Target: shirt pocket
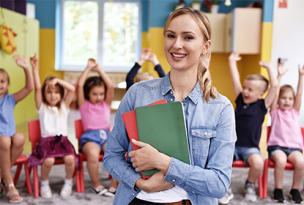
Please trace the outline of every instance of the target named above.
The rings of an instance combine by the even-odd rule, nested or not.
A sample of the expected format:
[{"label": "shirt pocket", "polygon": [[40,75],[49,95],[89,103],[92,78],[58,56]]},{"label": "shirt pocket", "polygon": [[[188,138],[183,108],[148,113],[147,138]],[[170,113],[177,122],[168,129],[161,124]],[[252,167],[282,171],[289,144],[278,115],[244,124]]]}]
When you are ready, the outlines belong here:
[{"label": "shirt pocket", "polygon": [[208,128],[192,128],[191,130],[193,149],[194,158],[196,158],[196,156],[205,158],[208,156],[209,150],[210,142],[213,137],[215,137],[216,131],[212,129]]}]

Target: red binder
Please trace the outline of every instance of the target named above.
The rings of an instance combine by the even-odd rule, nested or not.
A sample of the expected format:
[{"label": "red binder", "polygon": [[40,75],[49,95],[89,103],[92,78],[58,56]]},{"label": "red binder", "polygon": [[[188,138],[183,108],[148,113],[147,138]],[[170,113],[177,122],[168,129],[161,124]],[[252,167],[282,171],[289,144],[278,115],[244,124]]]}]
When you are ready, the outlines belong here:
[{"label": "red binder", "polygon": [[[133,111],[129,111],[122,114],[122,118],[125,125],[125,126],[127,133],[129,139],[131,144],[132,144],[132,149],[135,150],[139,148],[138,146],[132,143],[132,139],[134,139],[138,141],[138,131],[136,121],[136,114],[135,110],[131,110]],[[158,104],[166,104],[167,102],[167,101],[163,99],[154,102],[148,105],[148,106],[152,106]]]}]

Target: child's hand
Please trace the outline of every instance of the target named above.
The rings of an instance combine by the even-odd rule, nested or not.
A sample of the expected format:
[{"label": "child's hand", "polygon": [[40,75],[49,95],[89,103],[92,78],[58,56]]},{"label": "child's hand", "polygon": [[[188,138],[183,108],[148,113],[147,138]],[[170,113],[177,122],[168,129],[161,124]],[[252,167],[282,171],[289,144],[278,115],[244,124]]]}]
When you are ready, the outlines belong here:
[{"label": "child's hand", "polygon": [[267,68],[265,69],[270,69],[271,65],[271,62],[261,61],[259,61],[259,65],[262,67]]},{"label": "child's hand", "polygon": [[103,70],[101,66],[102,65],[96,64],[92,69],[92,71],[99,72],[101,70]]},{"label": "child's hand", "polygon": [[304,66],[303,64],[301,68],[301,65],[298,65],[299,75],[303,76],[304,74]]},{"label": "child's hand", "polygon": [[89,58],[87,62],[87,66],[85,66],[89,69],[90,69],[94,68],[97,64],[96,65],[96,60],[93,58]]},{"label": "child's hand", "polygon": [[48,82],[48,86],[51,87],[55,87],[55,86],[59,81],[59,79],[55,78],[54,78]]},{"label": "child's hand", "polygon": [[284,75],[287,71],[287,67],[286,69],[284,65],[286,63],[283,61],[279,63],[278,63],[277,67],[278,71],[277,70],[278,74],[278,77],[280,77]]},{"label": "child's hand", "polygon": [[229,57],[229,61],[232,62],[236,62],[240,60],[241,60],[241,58],[239,54],[237,53],[231,53]]},{"label": "child's hand", "polygon": [[26,59],[26,58],[19,56],[15,55],[17,56],[14,56],[14,57],[16,64],[24,69],[28,69],[28,63]]},{"label": "child's hand", "polygon": [[38,60],[36,54],[34,56],[30,57],[30,62],[33,69],[38,69]]},{"label": "child's hand", "polygon": [[146,48],[145,48],[141,54],[141,60],[143,61],[147,61],[149,58],[150,54],[150,50]]},{"label": "child's hand", "polygon": [[154,64],[155,65],[159,64],[159,62],[156,55],[154,53],[150,52],[148,58],[148,60]]}]

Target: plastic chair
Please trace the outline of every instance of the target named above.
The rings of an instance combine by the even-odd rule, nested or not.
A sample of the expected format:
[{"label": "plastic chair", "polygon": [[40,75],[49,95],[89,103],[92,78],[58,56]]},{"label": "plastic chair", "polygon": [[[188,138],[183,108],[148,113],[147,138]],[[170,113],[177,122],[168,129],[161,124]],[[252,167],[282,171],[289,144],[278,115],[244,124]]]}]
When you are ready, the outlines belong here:
[{"label": "plastic chair", "polygon": [[[264,193],[263,191],[263,196],[265,199],[268,195],[268,169],[271,168],[275,168],[275,163],[274,161],[270,159],[266,159],[265,161],[263,173],[263,187]],[[294,170],[294,165],[287,161],[286,165],[285,166],[285,170]],[[271,130],[271,126],[268,126],[267,129],[267,143],[268,141],[270,136]],[[302,126],[301,131],[303,139],[304,141],[304,129]]]},{"label": "plastic chair", "polygon": [[[263,184],[263,176],[260,176],[258,179],[258,194],[261,199],[262,199],[264,195],[263,194],[264,192],[263,187],[264,189]],[[240,160],[237,160],[233,161],[232,167],[239,168],[249,168],[249,167],[244,161]],[[265,165],[265,160],[264,163]]]},{"label": "plastic chair", "polygon": [[[40,139],[41,135],[39,120],[33,120],[28,123],[29,138],[31,143],[32,148],[32,152],[34,150]],[[39,197],[39,183],[38,168],[39,167],[35,166],[33,168],[33,175],[34,193],[34,197],[37,198]],[[78,177],[79,173],[76,168],[75,171],[75,175],[74,173],[76,180],[76,191],[79,192],[80,192],[80,188],[79,175]],[[55,158],[55,164],[64,164],[64,162],[62,158]]]},{"label": "plastic chair", "polygon": [[[84,192],[85,191],[84,178],[84,173],[83,162],[86,161],[87,161],[87,156],[80,151],[79,152],[79,176],[80,188],[80,192]],[[74,121],[75,129],[75,134],[78,141],[79,143],[80,138],[84,131],[83,128],[81,119]],[[99,156],[99,161],[102,161],[103,159],[103,153],[101,152]]]},{"label": "plastic chair", "polygon": [[15,175],[13,179],[14,184],[16,185],[18,182],[22,169],[22,167],[24,167],[25,175],[25,182],[27,190],[30,195],[32,195],[32,190],[30,178],[30,170],[28,166],[28,158],[27,156],[22,154],[23,155],[20,155],[14,163],[14,164],[12,165],[17,166]]}]

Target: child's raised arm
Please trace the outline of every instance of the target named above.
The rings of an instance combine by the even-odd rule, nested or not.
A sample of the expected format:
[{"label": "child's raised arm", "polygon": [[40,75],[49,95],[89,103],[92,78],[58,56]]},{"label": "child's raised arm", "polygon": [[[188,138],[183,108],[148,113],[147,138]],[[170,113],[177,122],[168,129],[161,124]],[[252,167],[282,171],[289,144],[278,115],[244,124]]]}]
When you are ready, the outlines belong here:
[{"label": "child's raised arm", "polygon": [[276,91],[275,96],[271,105],[270,109],[273,110],[277,108],[279,94],[280,88],[280,82],[282,77],[286,72],[287,70],[284,65],[285,61],[279,61],[278,59],[277,72],[277,81],[278,85]]},{"label": "child's raised arm", "polygon": [[55,86],[57,83],[64,87],[67,92],[64,98],[64,102],[67,107],[69,107],[71,103],[73,100],[75,90],[75,86],[63,80],[57,78],[53,78],[55,79],[50,80],[49,85],[51,86]]},{"label": "child's raised arm", "polygon": [[270,87],[267,94],[265,98],[265,104],[266,108],[269,108],[272,104],[276,96],[277,91],[278,87],[279,87],[278,82],[276,75],[273,70],[272,67],[269,62],[260,61],[260,66],[265,67],[267,71],[270,79]]},{"label": "child's raised arm", "polygon": [[96,66],[96,62],[95,59],[91,58],[89,59],[88,60],[87,65],[85,69],[81,74],[78,80],[77,85],[77,97],[79,106],[81,106],[84,102],[85,100],[83,88],[85,81],[88,75],[88,74],[92,68]]},{"label": "child's raised arm", "polygon": [[304,65],[302,65],[302,68],[299,64],[299,77],[298,81],[297,92],[295,98],[294,109],[295,109],[299,112],[301,108],[301,103],[303,90],[303,86],[304,70]]},{"label": "child's raised arm", "polygon": [[156,54],[155,54],[151,52],[150,53],[148,59],[149,61],[153,63],[155,71],[157,72],[159,77],[164,77],[165,75],[165,73],[159,62],[158,58],[157,58]]},{"label": "child's raised arm", "polygon": [[237,61],[241,60],[241,57],[236,53],[231,53],[229,57],[229,65],[230,73],[232,78],[234,90],[237,97],[240,93],[241,93],[243,89],[242,90],[242,85],[241,85],[239,72],[237,66]]},{"label": "child's raised arm", "polygon": [[32,67],[33,73],[34,84],[35,94],[35,100],[36,108],[39,110],[42,100],[42,97],[41,86],[39,73],[38,60],[35,53],[35,55],[34,56],[30,58],[30,62]]},{"label": "child's raised arm", "polygon": [[107,90],[105,98],[106,103],[110,106],[111,106],[111,103],[113,99],[115,86],[114,85],[112,81],[108,75],[106,73],[101,67],[102,66],[98,65],[97,66],[93,68],[101,77],[105,83]]},{"label": "child's raised arm", "polygon": [[23,68],[23,70],[25,74],[26,78],[26,82],[24,87],[15,93],[13,95],[16,102],[17,103],[27,96],[32,90],[33,88],[33,83],[31,71],[30,72],[29,66],[27,60],[23,57],[18,56],[14,56],[16,63],[19,67]]}]

